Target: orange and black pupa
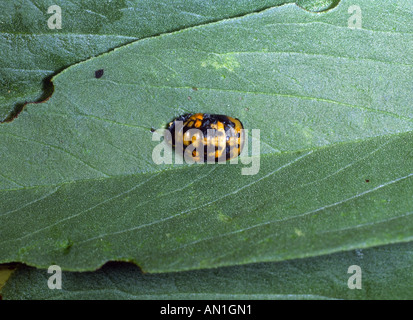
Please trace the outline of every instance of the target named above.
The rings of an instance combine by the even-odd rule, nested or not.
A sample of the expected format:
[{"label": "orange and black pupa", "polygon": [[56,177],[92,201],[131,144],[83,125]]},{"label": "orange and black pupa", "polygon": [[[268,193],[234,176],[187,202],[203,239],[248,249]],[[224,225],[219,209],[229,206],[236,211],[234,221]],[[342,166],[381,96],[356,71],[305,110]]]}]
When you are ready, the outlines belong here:
[{"label": "orange and black pupa", "polygon": [[242,151],[244,140],[243,125],[239,119],[223,115],[203,113],[181,115],[171,122],[170,122],[167,128],[171,134],[170,144],[177,149],[182,148],[183,153],[189,153],[195,162],[201,162],[201,159],[209,162],[213,161],[215,162],[229,160],[238,156]]}]

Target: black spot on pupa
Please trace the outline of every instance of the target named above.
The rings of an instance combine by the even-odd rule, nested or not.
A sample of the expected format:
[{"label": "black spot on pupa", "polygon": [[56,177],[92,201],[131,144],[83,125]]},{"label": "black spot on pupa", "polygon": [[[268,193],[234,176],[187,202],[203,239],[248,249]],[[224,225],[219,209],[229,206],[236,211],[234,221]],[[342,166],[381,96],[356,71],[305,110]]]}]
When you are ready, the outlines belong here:
[{"label": "black spot on pupa", "polygon": [[102,77],[104,73],[104,69],[98,69],[100,70],[96,70],[95,73],[95,78],[97,78],[97,79]]}]

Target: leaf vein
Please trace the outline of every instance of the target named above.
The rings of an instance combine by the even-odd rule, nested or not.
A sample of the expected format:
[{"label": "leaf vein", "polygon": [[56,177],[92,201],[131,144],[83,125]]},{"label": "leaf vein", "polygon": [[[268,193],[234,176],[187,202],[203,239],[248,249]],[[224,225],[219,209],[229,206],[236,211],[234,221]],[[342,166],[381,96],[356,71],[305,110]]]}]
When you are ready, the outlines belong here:
[{"label": "leaf vein", "polygon": [[389,185],[408,178],[413,176],[413,172],[412,174],[407,175],[385,183],[381,185],[355,195],[343,200],[338,201],[332,204],[326,205],[320,208],[310,211],[291,217],[280,219],[268,221],[240,229],[216,236],[214,236],[197,240],[178,247],[168,251],[169,252],[174,251],[209,240],[213,240],[235,234],[239,233],[253,229],[269,225],[275,223],[279,222],[283,222],[299,218],[322,211],[329,208],[337,206],[341,204],[360,197]]},{"label": "leaf vein", "polygon": [[3,242],[3,245],[5,242],[12,241],[21,240],[45,230],[49,229],[52,227],[72,219],[92,210],[99,206],[100,206],[120,197],[131,192],[136,189],[143,185],[154,178],[160,174],[161,173],[159,173],[150,177],[146,180],[142,182],[140,182],[131,188],[125,191],[121,192],[114,196],[110,198],[100,202],[84,210],[73,215],[60,220],[52,224],[40,229],[38,229],[23,236],[18,238],[13,239]]},{"label": "leaf vein", "polygon": [[291,161],[272,171],[266,175],[258,179],[223,196],[214,200],[204,204],[198,207],[189,209],[165,218],[159,219],[155,221],[137,226],[127,229],[109,233],[101,235],[102,236],[87,239],[77,244],[77,245],[94,240],[98,238],[102,238],[111,235],[115,235],[133,231],[155,225],[183,215],[192,212],[221,200],[224,198],[237,193],[242,190],[249,187],[270,176],[284,168],[289,166],[294,163],[309,155],[313,153],[312,150],[300,156]]},{"label": "leaf vein", "polygon": [[20,210],[30,206],[38,202],[43,200],[56,193],[61,187],[62,186],[59,186],[50,192],[24,205],[16,209],[11,210],[7,212],[3,213],[0,214],[0,218],[1,218],[9,214]]},{"label": "leaf vein", "polygon": [[94,170],[100,173],[105,177],[111,176],[107,174],[89,164],[77,156],[76,156],[70,152],[60,147],[58,147],[54,145],[39,141],[20,136],[6,132],[0,132],[0,134],[6,135],[29,142],[31,142],[39,144],[56,149],[61,151],[69,155],[80,162]]}]

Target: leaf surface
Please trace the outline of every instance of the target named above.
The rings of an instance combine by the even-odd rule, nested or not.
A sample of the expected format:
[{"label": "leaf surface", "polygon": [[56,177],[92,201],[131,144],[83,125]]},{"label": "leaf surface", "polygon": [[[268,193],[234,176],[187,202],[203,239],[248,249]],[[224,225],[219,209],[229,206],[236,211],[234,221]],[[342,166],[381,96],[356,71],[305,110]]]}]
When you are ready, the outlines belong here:
[{"label": "leaf surface", "polygon": [[[5,119],[14,108],[18,111],[26,101],[43,100],[50,95],[53,89],[49,82],[52,75],[73,64],[98,55],[135,40],[227,18],[234,17],[295,1],[271,0],[232,0],[224,2],[199,0],[151,1],[141,0],[123,1],[103,1],[83,0],[74,2],[38,0],[29,1],[23,0],[4,0],[0,4],[0,122]],[[302,0],[297,2],[305,8],[315,11],[325,10],[335,4],[335,0]],[[48,13],[48,7],[55,4],[61,8],[62,18],[62,29],[49,29],[48,22],[53,13]]]},{"label": "leaf surface", "polygon": [[[28,267],[20,267],[13,275],[2,292],[3,299],[34,299],[38,300],[51,299],[89,299],[111,299],[161,300],[165,299],[200,300],[222,300],[284,299],[289,300],[304,299],[375,299],[379,300],[394,299],[413,299],[413,281],[411,276],[413,271],[413,249],[412,242],[400,244],[334,254],[318,257],[287,261],[279,263],[264,263],[213,269],[161,274],[142,274],[138,267],[128,264],[110,263],[95,272],[62,272],[62,290],[50,290],[46,284],[51,275],[45,270],[38,270]],[[347,283],[354,284],[355,280],[348,280],[355,275],[354,271],[348,271],[350,266],[360,266],[360,289],[350,289]]]},{"label": "leaf surface", "polygon": [[[309,13],[294,5],[288,5],[245,16],[141,40],[68,68],[53,79],[56,91],[46,103],[29,105],[13,122],[0,125],[0,262],[17,261],[40,267],[56,263],[66,270],[92,270],[111,260],[135,261],[147,272],[177,271],[267,261],[276,261],[412,240],[413,230],[412,78],[413,38],[408,25],[394,25],[395,19],[407,19],[413,7],[404,1],[382,4],[360,1],[363,12],[363,29],[349,29],[347,23],[349,2],[343,0],[338,7],[322,14]],[[162,128],[177,115],[187,112],[202,112],[227,114],[241,119],[247,129],[260,129],[260,166],[259,174],[247,176],[240,174],[247,164],[230,165],[155,165],[151,155],[158,142],[152,140],[151,128]],[[96,80],[94,71],[104,69],[104,75]],[[380,25],[375,18],[382,14]]]}]

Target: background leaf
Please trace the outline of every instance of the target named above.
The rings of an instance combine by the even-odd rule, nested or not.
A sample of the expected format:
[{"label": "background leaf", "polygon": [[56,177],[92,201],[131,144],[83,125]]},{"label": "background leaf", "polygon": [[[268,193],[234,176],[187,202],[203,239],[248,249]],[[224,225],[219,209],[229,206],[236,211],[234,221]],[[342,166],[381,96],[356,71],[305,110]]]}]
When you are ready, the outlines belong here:
[{"label": "background leaf", "polygon": [[[163,299],[226,299],[380,299],[412,299],[413,280],[411,276],[413,272],[413,259],[412,242],[405,244],[399,244],[335,254],[320,257],[295,260],[278,263],[264,263],[215,269],[163,274],[142,274],[137,267],[130,264],[109,263],[96,272],[62,272],[62,290],[50,290],[47,286],[47,280],[51,275],[45,270],[38,270],[28,267],[19,267],[2,292],[4,299],[148,299],[156,300]],[[361,289],[348,289],[348,280],[355,272],[348,273],[348,268],[353,265],[361,267]]]},{"label": "background leaf", "polygon": [[[41,267],[56,263],[66,270],[92,270],[110,260],[135,261],[147,272],[174,271],[295,258],[412,240],[412,89],[412,36],[407,25],[392,26],[395,19],[407,19],[413,7],[402,1],[382,4],[359,1],[364,10],[362,31],[347,28],[348,3],[343,1],[334,10],[317,15],[290,5],[139,41],[69,68],[54,78],[55,92],[48,102],[28,106],[18,118],[0,126],[0,186],[1,208],[0,261],[5,262],[18,261]],[[151,128],[160,128],[181,113],[198,111],[231,115],[241,119],[247,129],[261,129],[261,167],[258,175],[241,176],[242,165],[154,165],[151,152],[158,142],[151,141]],[[104,76],[98,80],[94,76],[97,69],[104,69]],[[378,25],[377,15],[386,17]]]},{"label": "background leaf", "polygon": [[[135,40],[227,18],[233,17],[294,1],[270,0],[204,1],[195,0],[153,1],[138,0],[128,1],[107,1],[83,0],[70,3],[66,1],[38,0],[27,1],[23,0],[5,0],[0,3],[0,73],[0,122],[5,119],[14,108],[17,113],[26,101],[43,100],[51,94],[52,88],[50,81],[51,76],[72,64],[97,55]],[[51,16],[47,10],[52,4],[62,7],[62,29],[49,29],[47,23]],[[316,1],[300,0],[299,5],[314,11],[327,9],[335,5],[337,1],[330,0]]]}]

